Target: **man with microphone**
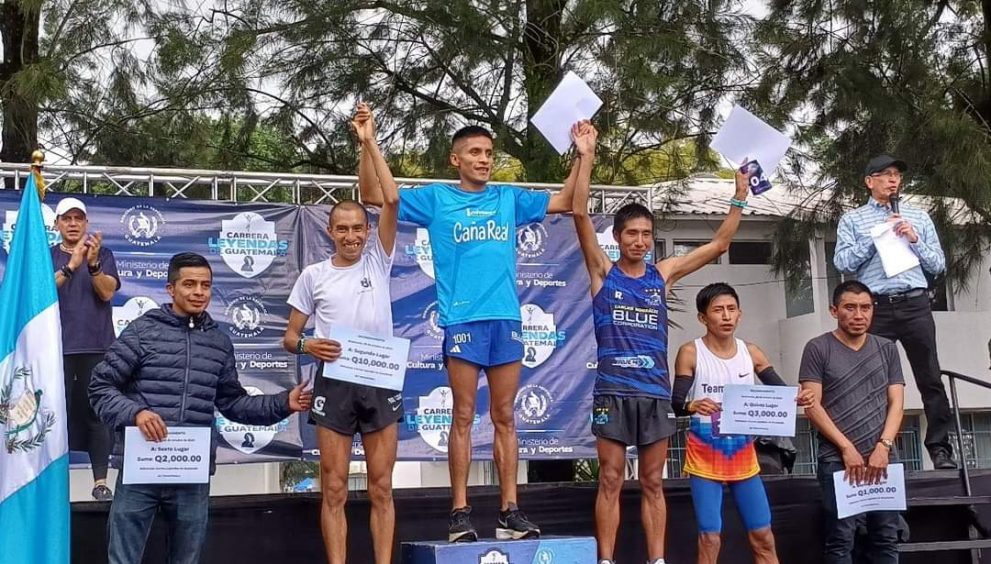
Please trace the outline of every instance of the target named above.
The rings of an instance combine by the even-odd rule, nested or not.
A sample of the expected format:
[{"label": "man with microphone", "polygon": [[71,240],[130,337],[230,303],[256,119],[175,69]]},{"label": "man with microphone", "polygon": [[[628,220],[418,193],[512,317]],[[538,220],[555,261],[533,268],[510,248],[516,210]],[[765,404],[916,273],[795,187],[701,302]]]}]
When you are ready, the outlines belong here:
[{"label": "man with microphone", "polygon": [[[934,224],[926,212],[911,206],[900,205],[899,192],[907,163],[887,155],[879,155],[868,163],[864,173],[865,183],[871,195],[868,203],[843,215],[838,224],[834,264],[840,272],[856,274],[859,281],[868,286],[874,295],[875,307],[870,333],[893,340],[901,341],[923,400],[927,423],[925,445],[936,469],[956,469],[949,438],[951,411],[941,379],[937,350],[934,319],[931,312],[926,273],[934,277],[945,270],[945,259]],[[906,239],[910,248],[919,258],[920,265],[890,277],[886,275],[871,234],[872,227],[885,222],[890,223],[895,234]]]}]

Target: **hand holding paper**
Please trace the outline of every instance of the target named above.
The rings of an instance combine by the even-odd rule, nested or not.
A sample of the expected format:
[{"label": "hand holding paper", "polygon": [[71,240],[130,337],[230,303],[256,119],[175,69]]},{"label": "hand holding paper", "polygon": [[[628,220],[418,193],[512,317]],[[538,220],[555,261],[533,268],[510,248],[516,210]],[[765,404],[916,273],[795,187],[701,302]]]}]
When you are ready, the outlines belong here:
[{"label": "hand holding paper", "polygon": [[580,77],[569,71],[544,103],[532,117],[531,122],[547,139],[559,154],[566,153],[572,144],[571,129],[574,124],[592,118],[602,105],[602,101]]},{"label": "hand holding paper", "polygon": [[918,257],[911,249],[909,241],[905,238],[897,235],[892,222],[885,222],[874,226],[870,232],[876,249],[880,257],[885,274],[889,278],[921,265]]},{"label": "hand holding paper", "polygon": [[[758,194],[771,188],[765,176],[773,173],[791,145],[790,138],[761,120],[740,106],[735,106],[721,129],[712,140],[711,147],[736,166],[746,166],[756,184],[752,185],[754,194]],[[759,171],[764,174],[753,174]]]}]

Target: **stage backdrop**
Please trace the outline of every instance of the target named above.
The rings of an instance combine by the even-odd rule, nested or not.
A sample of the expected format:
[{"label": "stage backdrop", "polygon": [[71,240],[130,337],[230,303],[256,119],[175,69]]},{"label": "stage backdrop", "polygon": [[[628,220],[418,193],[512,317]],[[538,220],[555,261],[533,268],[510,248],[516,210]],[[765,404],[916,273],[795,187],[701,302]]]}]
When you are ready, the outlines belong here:
[{"label": "stage backdrop", "polygon": [[[329,207],[268,204],[236,204],[213,201],[77,195],[88,206],[90,230],[103,232],[105,246],[114,251],[122,285],[113,300],[115,328],[118,332],[139,315],[169,301],[165,288],[168,257],[183,251],[199,252],[209,259],[214,271],[214,290],[209,312],[234,342],[241,383],[252,393],[273,393],[290,387],[301,378],[313,378],[314,362],[285,352],[280,344],[288,318],[287,296],[302,267],[328,258],[333,250],[325,229]],[[520,390],[515,402],[521,458],[532,459],[595,457],[589,423],[595,356],[588,280],[570,216],[551,216],[543,222],[517,230],[518,280],[525,351]],[[446,459],[452,402],[442,363],[432,260],[427,230],[401,223],[392,274],[392,291],[395,334],[412,340],[404,397],[405,416],[400,425],[399,459],[408,460]],[[295,416],[271,427],[249,426],[229,421],[218,414],[217,425],[226,442],[217,454],[223,464],[317,456],[313,427]],[[488,385],[480,378],[472,456],[479,460],[492,458],[492,425],[488,415]],[[16,221],[19,193],[0,189],[0,274],[5,268],[7,250]],[[611,217],[594,217],[601,245],[613,259],[619,256],[611,235]],[[65,194],[49,193],[43,210],[47,224],[54,225],[54,207]],[[48,237],[52,246],[60,241],[53,227]],[[354,455],[363,456],[360,440],[355,440]]]}]

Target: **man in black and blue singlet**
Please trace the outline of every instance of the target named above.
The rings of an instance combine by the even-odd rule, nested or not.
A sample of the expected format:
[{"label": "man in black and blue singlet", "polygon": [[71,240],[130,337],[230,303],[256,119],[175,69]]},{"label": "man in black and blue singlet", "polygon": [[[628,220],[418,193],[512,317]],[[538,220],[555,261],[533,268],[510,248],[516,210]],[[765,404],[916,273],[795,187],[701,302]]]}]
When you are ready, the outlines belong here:
[{"label": "man in black and blue singlet", "polygon": [[[640,204],[627,204],[616,213],[613,234],[620,248],[620,259],[613,263],[599,246],[588,210],[589,187],[588,174],[577,174],[573,210],[577,233],[590,278],[597,349],[598,370],[593,395],[592,432],[596,436],[599,464],[599,485],[595,510],[599,562],[612,563],[619,520],[619,496],[624,479],[626,446],[638,446],[639,476],[642,492],[642,515],[650,564],[664,564],[664,543],[666,508],[662,487],[662,475],[667,454],[668,438],[676,432],[676,417],[671,406],[671,383],[667,360],[667,316],[666,291],[678,281],[725,253],[738,228],[748,192],[748,177],[738,171],[735,184],[736,193],[726,217],[712,241],[683,256],[665,258],[652,265],[643,259],[654,247],[652,212]],[[586,123],[587,134],[575,135],[579,171],[589,170],[593,164],[596,135],[594,128]]]}]

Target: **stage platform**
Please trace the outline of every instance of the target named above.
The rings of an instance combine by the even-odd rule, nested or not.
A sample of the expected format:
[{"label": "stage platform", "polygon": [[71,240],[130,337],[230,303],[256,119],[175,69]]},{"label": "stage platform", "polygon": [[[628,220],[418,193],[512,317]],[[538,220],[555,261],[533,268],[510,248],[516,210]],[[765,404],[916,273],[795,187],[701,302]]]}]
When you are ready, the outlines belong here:
[{"label": "stage platform", "polygon": [[[324,561],[319,525],[320,497],[316,494],[212,497],[209,529],[203,564],[290,562],[320,563]],[[820,562],[821,540],[820,491],[815,477],[765,477],[773,514],[773,525],[781,563],[814,564]],[[529,484],[520,487],[521,506],[547,535],[594,536],[593,512],[596,484]],[[450,495],[446,488],[403,489],[395,492],[397,520],[395,562],[400,562],[400,541],[445,539]],[[686,564],[695,562],[696,527],[687,480],[679,479],[664,483],[668,505],[667,558],[671,563]],[[80,502],[72,504],[72,563],[77,564],[102,564],[106,562],[105,527],[109,503]],[[966,538],[966,511],[961,507],[925,505],[911,506],[905,515],[910,526],[912,542]],[[639,564],[645,561],[642,531],[639,522],[639,488],[633,481],[624,488],[617,560],[623,563]],[[349,499],[349,564],[370,563],[369,503],[362,491]],[[962,489],[957,471],[931,471],[910,474],[907,478],[910,498],[929,498],[961,495]],[[729,495],[724,506],[724,531],[721,564],[751,563],[743,529]],[[499,491],[494,486],[470,489],[473,521],[482,536],[491,536],[496,523]],[[901,563],[947,564],[969,562],[967,551],[937,553],[902,554]],[[144,563],[164,563],[164,528],[157,519],[145,555]],[[991,496],[991,469],[972,471],[974,496]],[[991,516],[978,506],[985,523],[991,522]]]}]

